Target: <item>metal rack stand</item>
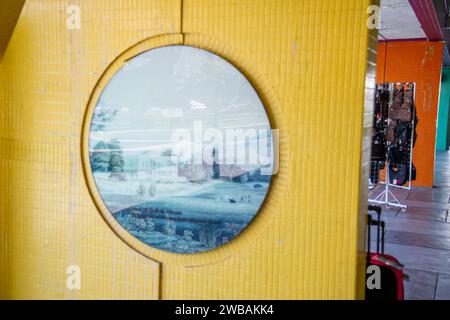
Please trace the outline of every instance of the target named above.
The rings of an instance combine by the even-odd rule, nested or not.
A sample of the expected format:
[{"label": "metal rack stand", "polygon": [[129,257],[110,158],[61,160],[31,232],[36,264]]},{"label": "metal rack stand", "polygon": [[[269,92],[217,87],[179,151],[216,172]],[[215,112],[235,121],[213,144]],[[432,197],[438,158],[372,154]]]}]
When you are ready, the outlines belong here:
[{"label": "metal rack stand", "polygon": [[[411,139],[410,146],[409,169],[409,173],[408,186],[401,186],[395,185],[390,183],[389,170],[389,166],[390,164],[388,155],[386,158],[385,166],[386,170],[385,181],[379,183],[385,186],[383,191],[377,195],[374,199],[368,199],[369,203],[381,205],[386,205],[387,208],[393,207],[396,208],[400,208],[404,213],[408,209],[407,205],[401,203],[401,201],[395,196],[390,188],[399,189],[411,190],[412,186],[412,180],[411,180],[413,168],[413,160],[414,138],[416,113],[415,102],[416,88],[416,84],[412,83],[414,86],[413,104],[412,125]],[[389,107],[391,106],[393,97],[393,90],[394,82],[389,85],[390,94]]]},{"label": "metal rack stand", "polygon": [[[368,201],[373,204],[386,205],[387,208],[394,207],[400,208],[403,212],[407,210],[407,206],[406,205],[401,203],[399,199],[394,195],[390,189],[390,187],[406,189],[410,190],[412,188],[410,187],[407,188],[405,187],[394,185],[389,183],[389,169],[387,169],[387,175],[386,173],[387,180],[386,182],[382,182],[385,186],[384,190],[377,196],[373,199],[369,199]],[[411,184],[411,181],[408,182]],[[411,164],[410,167],[412,168]]]}]

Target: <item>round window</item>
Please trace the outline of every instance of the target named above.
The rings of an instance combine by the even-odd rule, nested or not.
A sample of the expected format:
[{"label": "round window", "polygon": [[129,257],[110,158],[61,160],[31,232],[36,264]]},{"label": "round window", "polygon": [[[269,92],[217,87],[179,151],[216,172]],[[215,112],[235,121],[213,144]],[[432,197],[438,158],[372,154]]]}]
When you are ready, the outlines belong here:
[{"label": "round window", "polygon": [[110,213],[125,230],[149,246],[174,253],[194,253],[209,250],[222,245],[236,237],[251,221],[259,210],[268,192],[274,161],[271,128],[265,109],[256,92],[247,79],[232,65],[220,57],[207,51],[187,46],[167,46],[145,52],[129,60],[112,78],[103,91],[95,107],[89,133],[89,147],[90,167],[99,193]]}]

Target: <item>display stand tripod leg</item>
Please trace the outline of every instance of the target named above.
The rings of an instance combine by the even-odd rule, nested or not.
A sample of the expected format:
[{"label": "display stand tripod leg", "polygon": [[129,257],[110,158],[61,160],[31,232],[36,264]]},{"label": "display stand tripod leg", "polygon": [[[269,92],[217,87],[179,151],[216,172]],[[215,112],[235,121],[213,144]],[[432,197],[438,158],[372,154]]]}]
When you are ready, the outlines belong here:
[{"label": "display stand tripod leg", "polygon": [[[403,211],[405,211],[407,210],[407,206],[401,203],[395,195],[389,190],[388,191],[388,199],[387,204],[390,206],[394,207],[399,208]],[[391,197],[392,201],[393,202],[389,201],[389,196]]]},{"label": "display stand tripod leg", "polygon": [[369,202],[373,204],[384,205],[389,209],[390,207],[399,208],[404,212],[407,210],[407,206],[401,203],[398,198],[394,195],[390,189],[388,184],[386,184],[384,190],[374,199],[369,199]]},{"label": "display stand tripod leg", "polygon": [[374,204],[383,205],[387,203],[386,200],[386,196],[387,192],[388,191],[384,190],[374,199],[370,199],[368,200],[369,202]]}]

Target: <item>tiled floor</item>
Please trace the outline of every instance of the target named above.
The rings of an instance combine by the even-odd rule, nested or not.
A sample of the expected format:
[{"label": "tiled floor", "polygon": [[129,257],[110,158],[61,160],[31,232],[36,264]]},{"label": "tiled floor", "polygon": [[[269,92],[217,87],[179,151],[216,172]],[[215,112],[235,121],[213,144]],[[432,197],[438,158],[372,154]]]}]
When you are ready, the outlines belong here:
[{"label": "tiled floor", "polygon": [[[436,167],[435,188],[414,188],[410,191],[406,190],[395,191],[394,193],[408,208],[406,212],[396,209],[388,209],[383,206],[383,219],[386,223],[386,243],[385,252],[398,258],[405,267],[405,272],[410,276],[410,281],[405,282],[405,293],[406,299],[429,299],[450,300],[450,165],[450,152],[437,154]],[[371,194],[373,198],[378,191],[374,190]]]}]

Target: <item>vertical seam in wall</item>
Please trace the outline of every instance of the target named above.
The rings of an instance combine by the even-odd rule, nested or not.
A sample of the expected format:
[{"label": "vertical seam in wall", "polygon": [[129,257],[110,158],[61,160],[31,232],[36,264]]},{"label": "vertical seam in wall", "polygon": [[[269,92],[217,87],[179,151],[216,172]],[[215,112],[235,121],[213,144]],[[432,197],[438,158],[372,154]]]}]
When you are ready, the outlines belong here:
[{"label": "vertical seam in wall", "polygon": [[[163,264],[162,262],[158,262],[158,279],[159,277],[157,292],[157,300],[163,300]],[[182,43],[184,46],[185,42],[185,36],[183,28],[184,14],[183,16],[184,10],[184,4],[183,0],[180,0],[180,6],[179,4],[180,10],[180,28],[180,33],[182,37]]]},{"label": "vertical seam in wall", "polygon": [[184,4],[183,0],[180,0],[180,32],[182,36],[182,43],[184,46],[185,42],[185,37],[183,27],[184,16],[183,15],[184,8]]},{"label": "vertical seam in wall", "polygon": [[160,261],[158,264],[158,276],[159,280],[158,282],[158,286],[157,291],[158,289],[157,296],[157,300],[163,300],[162,298],[163,292],[162,294],[163,290],[162,281],[163,281],[162,277],[163,273],[163,265]]}]

